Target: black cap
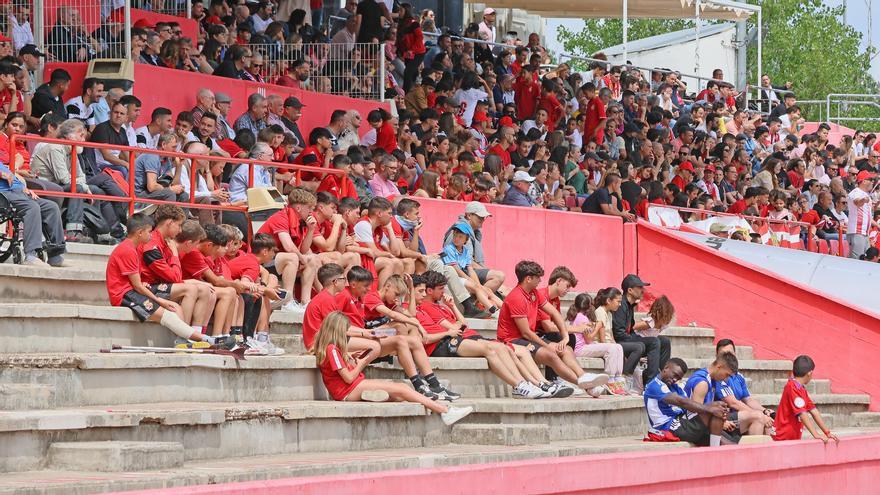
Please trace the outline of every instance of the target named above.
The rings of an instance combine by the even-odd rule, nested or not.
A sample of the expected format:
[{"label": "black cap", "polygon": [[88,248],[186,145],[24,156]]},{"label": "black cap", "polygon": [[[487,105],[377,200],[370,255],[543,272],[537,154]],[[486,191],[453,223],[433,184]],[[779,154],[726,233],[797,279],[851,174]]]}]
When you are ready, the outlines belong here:
[{"label": "black cap", "polygon": [[287,97],[284,101],[283,106],[286,107],[292,107],[297,109],[301,109],[304,106],[298,98],[294,97],[290,96],[292,97]]},{"label": "black cap", "polygon": [[622,291],[625,293],[629,288],[650,286],[650,284],[642,281],[637,275],[633,274],[628,274],[623,280],[621,285]]},{"label": "black cap", "polygon": [[46,55],[38,50],[37,46],[33,44],[25,44],[19,51],[19,56],[28,55],[32,55],[38,57],[45,57]]}]

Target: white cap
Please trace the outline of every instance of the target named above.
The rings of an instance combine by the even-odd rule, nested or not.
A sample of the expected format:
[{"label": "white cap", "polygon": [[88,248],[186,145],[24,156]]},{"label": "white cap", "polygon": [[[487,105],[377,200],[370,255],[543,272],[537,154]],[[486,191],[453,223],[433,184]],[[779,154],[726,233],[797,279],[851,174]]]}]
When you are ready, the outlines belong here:
[{"label": "white cap", "polygon": [[491,8],[492,7],[488,7],[484,9],[483,14],[484,16],[489,15],[496,13],[495,9]]},{"label": "white cap", "polygon": [[521,170],[516,172],[515,173],[512,179],[512,182],[532,182],[536,179],[530,175],[526,172]]},{"label": "white cap", "polygon": [[471,201],[466,205],[465,214],[474,214],[482,218],[486,218],[491,216],[491,215],[485,206],[481,203],[477,201]]}]

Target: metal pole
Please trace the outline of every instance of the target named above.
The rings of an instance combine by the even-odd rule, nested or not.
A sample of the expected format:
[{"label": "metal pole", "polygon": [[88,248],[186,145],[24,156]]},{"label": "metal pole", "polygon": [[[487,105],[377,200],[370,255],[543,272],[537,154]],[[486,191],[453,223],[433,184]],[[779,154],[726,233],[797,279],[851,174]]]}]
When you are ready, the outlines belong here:
[{"label": "metal pole", "polygon": [[[45,6],[43,1],[34,1],[33,6],[32,24],[33,24],[35,42],[39,50],[44,53],[46,52],[45,43]],[[45,61],[45,57],[39,57],[39,66],[35,73],[35,80],[37,85],[42,84],[43,80],[43,72]],[[37,88],[31,88],[33,92]]]},{"label": "metal pole", "polygon": [[385,84],[386,72],[384,60],[384,47],[380,43],[378,53],[379,75],[378,93],[379,91],[379,101],[384,103],[385,99],[385,93],[384,88]]},{"label": "metal pole", "polygon": [[762,40],[763,36],[762,19],[762,11],[759,7],[758,14],[757,37],[757,71],[756,78],[758,82],[757,86],[760,87],[761,85],[762,69]]},{"label": "metal pole", "polygon": [[626,65],[628,60],[628,0],[623,0],[623,17],[622,21],[623,37],[623,61],[622,65]]},{"label": "metal pole", "polygon": [[124,19],[125,25],[124,32],[125,54],[125,58],[130,58],[132,54],[131,29],[131,0],[125,0],[124,7]]},{"label": "metal pole", "polygon": [[[695,6],[695,22],[696,26],[695,33],[695,68],[694,72],[699,76],[700,66],[700,56],[699,52],[700,36],[700,0],[696,0],[694,4]],[[698,78],[697,82],[698,90],[700,89],[700,81]]]},{"label": "metal pole", "polygon": [[186,3],[186,18],[191,19],[192,17],[192,0],[187,0]]}]

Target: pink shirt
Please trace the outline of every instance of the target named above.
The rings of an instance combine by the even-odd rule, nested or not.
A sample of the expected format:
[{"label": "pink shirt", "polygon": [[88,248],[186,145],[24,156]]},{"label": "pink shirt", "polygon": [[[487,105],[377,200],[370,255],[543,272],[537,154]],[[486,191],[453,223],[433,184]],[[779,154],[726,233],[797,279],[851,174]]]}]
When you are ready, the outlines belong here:
[{"label": "pink shirt", "polygon": [[384,179],[377,174],[368,183],[373,194],[377,197],[389,198],[400,195],[400,191],[397,187],[395,183]]}]

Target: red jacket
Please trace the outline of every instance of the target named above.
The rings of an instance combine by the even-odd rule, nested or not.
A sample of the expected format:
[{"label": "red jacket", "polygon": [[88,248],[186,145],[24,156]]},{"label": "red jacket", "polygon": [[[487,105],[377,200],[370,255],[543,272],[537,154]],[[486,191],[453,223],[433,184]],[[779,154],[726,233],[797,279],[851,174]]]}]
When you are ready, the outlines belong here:
[{"label": "red jacket", "polygon": [[424,43],[423,32],[417,19],[412,18],[403,21],[403,26],[398,27],[397,44],[397,51],[399,56],[404,59],[411,60],[416,56],[426,54],[426,49]]},{"label": "red jacket", "polygon": [[534,116],[541,93],[541,85],[530,78],[526,79],[520,76],[515,81],[513,87],[515,94],[515,102],[517,109],[517,119],[524,120],[530,119]]}]

